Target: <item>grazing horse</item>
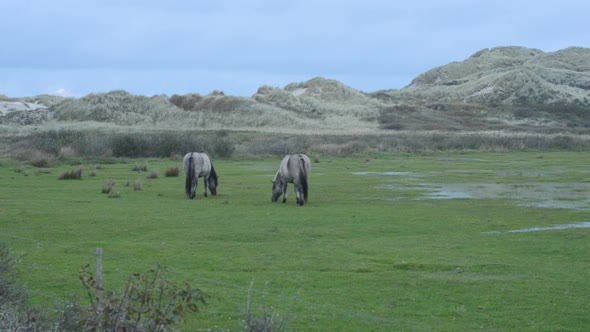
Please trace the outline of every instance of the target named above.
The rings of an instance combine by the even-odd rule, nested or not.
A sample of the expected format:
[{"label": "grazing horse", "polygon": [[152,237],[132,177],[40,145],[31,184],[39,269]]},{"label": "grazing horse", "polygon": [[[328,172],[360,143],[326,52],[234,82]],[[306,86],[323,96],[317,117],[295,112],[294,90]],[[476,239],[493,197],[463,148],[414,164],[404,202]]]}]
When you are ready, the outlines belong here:
[{"label": "grazing horse", "polygon": [[187,196],[192,199],[196,197],[196,191],[199,177],[204,178],[204,196],[207,197],[207,187],[213,196],[217,196],[218,176],[214,167],[207,153],[203,152],[192,152],[185,155],[183,161],[184,170],[186,174],[186,182],[185,189]]},{"label": "grazing horse", "polygon": [[307,201],[308,195],[308,189],[309,185],[308,181],[311,171],[311,163],[309,157],[303,154],[293,154],[284,157],[279,168],[272,181],[272,202],[276,202],[282,194],[283,196],[283,203],[285,203],[287,198],[287,187],[288,183],[293,183],[295,187],[295,191],[297,199],[297,203],[301,206]]}]

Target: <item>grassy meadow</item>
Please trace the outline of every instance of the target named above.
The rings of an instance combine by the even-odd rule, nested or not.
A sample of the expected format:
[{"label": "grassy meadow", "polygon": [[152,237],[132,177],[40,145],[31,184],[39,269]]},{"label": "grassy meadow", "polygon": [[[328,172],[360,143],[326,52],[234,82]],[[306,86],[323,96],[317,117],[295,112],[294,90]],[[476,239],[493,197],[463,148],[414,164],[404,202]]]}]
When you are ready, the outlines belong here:
[{"label": "grassy meadow", "polygon": [[[37,168],[9,159],[0,160],[0,242],[7,243],[14,253],[21,256],[20,279],[32,292],[33,302],[50,304],[73,295],[85,297],[77,274],[86,262],[94,266],[96,247],[104,248],[104,282],[106,290],[120,290],[131,273],[148,271],[159,263],[171,270],[169,278],[203,290],[210,296],[201,313],[192,316],[181,330],[243,330],[247,313],[248,292],[252,291],[251,304],[255,314],[271,313],[289,322],[287,329],[305,331],[366,331],[549,330],[582,330],[590,326],[590,228],[535,231],[505,232],[590,221],[590,155],[586,152],[471,152],[408,153],[398,152],[335,157],[320,156],[312,165],[309,204],[299,208],[291,185],[287,204],[271,203],[271,179],[282,157],[213,160],[221,178],[217,197],[204,197],[200,180],[196,200],[188,200],[184,193],[184,172],[177,177],[165,177],[166,170],[181,166],[181,160],[161,159],[115,159],[98,162],[60,163],[51,168]],[[83,168],[82,180],[59,180],[60,173]],[[116,181],[112,196],[100,192],[108,180]],[[146,164],[147,171],[133,171],[134,166]],[[159,177],[148,178],[155,171]]]}]

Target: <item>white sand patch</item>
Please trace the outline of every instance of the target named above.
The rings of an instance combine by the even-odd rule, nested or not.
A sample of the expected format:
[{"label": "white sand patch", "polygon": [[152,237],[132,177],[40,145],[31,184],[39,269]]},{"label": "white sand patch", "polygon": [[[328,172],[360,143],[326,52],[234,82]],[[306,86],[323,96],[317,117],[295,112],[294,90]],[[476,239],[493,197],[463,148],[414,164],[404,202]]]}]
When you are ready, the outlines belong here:
[{"label": "white sand patch", "polygon": [[303,94],[307,89],[308,88],[298,88],[290,92],[293,96],[297,97]]}]

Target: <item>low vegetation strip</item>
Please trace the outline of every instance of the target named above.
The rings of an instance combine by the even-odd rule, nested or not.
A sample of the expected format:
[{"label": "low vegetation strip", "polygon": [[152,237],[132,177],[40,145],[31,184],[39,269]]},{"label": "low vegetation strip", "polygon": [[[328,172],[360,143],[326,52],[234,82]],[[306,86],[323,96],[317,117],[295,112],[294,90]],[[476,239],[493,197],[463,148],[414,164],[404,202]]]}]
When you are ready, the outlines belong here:
[{"label": "low vegetation strip", "polygon": [[357,131],[348,132],[336,131],[318,132],[314,131],[260,132],[240,131],[148,130],[141,132],[106,132],[91,130],[77,129],[75,127],[34,131],[24,135],[17,135],[5,140],[5,155],[21,160],[26,160],[47,166],[51,160],[78,157],[82,158],[127,157],[133,158],[142,157],[175,158],[187,151],[207,151],[212,157],[217,158],[282,155],[304,151],[314,154],[344,156],[372,152],[394,152],[398,151],[413,152],[457,150],[462,151],[478,150],[483,151],[567,150],[582,151],[590,150],[590,135],[569,134],[565,133],[547,134],[494,131],[477,131],[463,132],[441,131],[399,131],[395,132],[379,131],[375,132]]}]

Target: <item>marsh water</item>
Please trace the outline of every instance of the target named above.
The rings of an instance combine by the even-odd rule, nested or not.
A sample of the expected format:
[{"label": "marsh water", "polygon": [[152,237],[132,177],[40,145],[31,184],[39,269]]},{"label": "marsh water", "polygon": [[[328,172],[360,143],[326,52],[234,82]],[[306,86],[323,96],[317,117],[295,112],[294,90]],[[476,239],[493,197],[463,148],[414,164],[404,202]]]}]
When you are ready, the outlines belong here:
[{"label": "marsh water", "polygon": [[[423,171],[399,171],[394,169],[381,172],[372,171],[354,172],[353,175],[378,179],[376,189],[380,191],[387,191],[392,194],[386,199],[394,201],[402,199],[425,200],[460,200],[504,199],[516,205],[539,208],[568,209],[583,211],[590,211],[590,172],[583,164],[572,170],[563,168],[558,165],[551,167],[539,168],[531,167],[525,162],[506,162],[463,158],[455,159],[440,159],[436,161],[444,164],[438,169]],[[563,224],[546,227],[536,227],[497,232],[490,232],[500,234],[576,228],[590,228],[590,222],[573,222],[569,220]],[[480,165],[469,170],[465,165]],[[459,163],[462,167],[453,167]]]}]

